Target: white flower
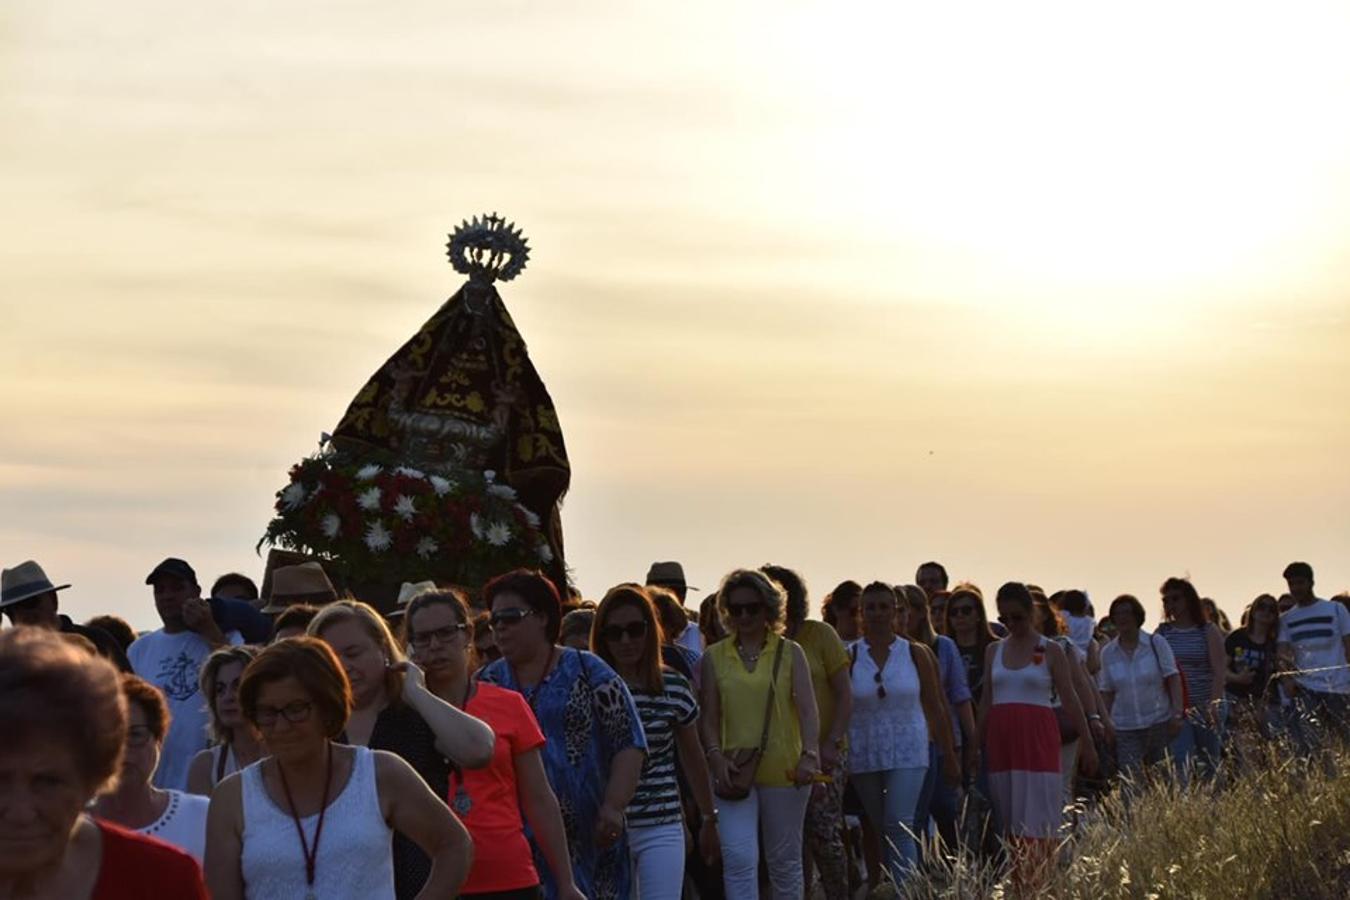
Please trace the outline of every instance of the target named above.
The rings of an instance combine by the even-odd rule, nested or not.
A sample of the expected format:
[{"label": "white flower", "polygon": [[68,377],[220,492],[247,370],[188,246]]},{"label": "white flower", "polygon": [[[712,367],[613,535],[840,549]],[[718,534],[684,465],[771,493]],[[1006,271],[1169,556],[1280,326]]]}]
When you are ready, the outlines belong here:
[{"label": "white flower", "polygon": [[517,505],[517,508],[520,512],[528,525],[532,528],[538,528],[541,523],[540,517],[531,510],[522,505]]},{"label": "white flower", "polygon": [[305,502],[306,496],[306,489],[302,483],[294,482],[284,489],[281,493],[281,498],[287,510],[294,510],[301,506]]},{"label": "white flower", "polygon": [[370,550],[378,552],[388,548],[392,542],[392,537],[389,531],[384,527],[383,523],[378,520],[367,525],[363,541]]},{"label": "white flower", "polygon": [[487,492],[498,497],[508,500],[515,500],[517,495],[515,490],[508,485],[502,484],[489,483],[487,487]]},{"label": "white flower", "polygon": [[338,535],[340,531],[341,521],[338,515],[330,513],[323,518],[321,522],[321,529],[323,534],[329,539],[335,539]]},{"label": "white flower", "polygon": [[370,480],[379,475],[382,469],[379,465],[373,464],[368,464],[359,470],[356,474],[357,480]]},{"label": "white flower", "polygon": [[491,525],[487,531],[486,538],[487,542],[494,546],[500,547],[505,545],[512,539],[512,531],[508,524],[498,522]]},{"label": "white flower", "polygon": [[476,513],[470,514],[470,529],[474,536],[480,540],[484,539],[485,533],[480,516]]},{"label": "white flower", "polygon": [[404,475],[404,476],[417,479],[422,479],[426,477],[424,473],[416,469],[404,466],[400,466],[394,470],[396,474]]},{"label": "white flower", "polygon": [[486,470],[483,472],[483,476],[486,482],[491,483],[494,481],[496,472],[493,470]]},{"label": "white flower", "polygon": [[416,512],[415,502],[413,498],[406,495],[400,495],[397,499],[394,505],[394,512],[405,521],[411,521]]},{"label": "white flower", "polygon": [[554,557],[551,548],[547,542],[542,542],[537,549],[537,555],[540,561],[544,563],[551,563]]},{"label": "white flower", "polygon": [[431,475],[429,480],[438,496],[443,496],[447,494],[456,487],[455,483],[441,476]]},{"label": "white flower", "polygon": [[372,487],[367,490],[358,496],[357,502],[361,508],[370,511],[374,511],[379,509],[382,492],[379,487]]},{"label": "white flower", "polygon": [[431,537],[423,537],[418,543],[416,547],[417,554],[424,559],[429,558],[436,553],[439,549],[437,542]]}]

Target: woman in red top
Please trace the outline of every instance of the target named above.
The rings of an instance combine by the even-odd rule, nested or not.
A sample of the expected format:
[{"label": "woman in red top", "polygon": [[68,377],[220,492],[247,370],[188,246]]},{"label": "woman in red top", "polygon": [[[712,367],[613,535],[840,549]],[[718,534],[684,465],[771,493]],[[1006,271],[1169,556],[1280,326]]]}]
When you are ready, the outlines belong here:
[{"label": "woman in red top", "polygon": [[556,880],[559,900],[584,900],[574,881],[563,822],[557,799],[547,779],[539,750],[546,741],[522,694],[470,679],[472,649],[469,614],[463,596],[449,589],[419,593],[409,603],[405,618],[406,635],[416,663],[424,669],[428,688],[437,696],[490,725],[497,738],[491,762],[486,768],[459,771],[451,775],[448,802],[473,837],[475,852],[473,866],[459,896],[467,898],[486,895],[525,900],[542,896],[539,878],[523,828],[521,810]]},{"label": "woman in red top", "polygon": [[83,809],[119,769],[127,730],[127,707],[116,668],[42,628],[16,628],[0,634],[0,721],[5,722],[5,738],[0,743],[0,827],[6,838],[0,842],[0,895],[67,900],[147,900],[167,897],[202,900],[208,897],[200,868],[187,852],[86,816]]}]

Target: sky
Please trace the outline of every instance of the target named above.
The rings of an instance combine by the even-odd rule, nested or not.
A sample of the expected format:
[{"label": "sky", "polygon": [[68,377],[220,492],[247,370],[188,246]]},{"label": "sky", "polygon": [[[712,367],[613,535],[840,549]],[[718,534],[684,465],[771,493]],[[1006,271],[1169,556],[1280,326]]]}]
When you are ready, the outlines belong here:
[{"label": "sky", "polygon": [[799,569],[816,601],[841,579],[911,581],[917,563],[935,558],[991,595],[1005,579],[1087,589],[1099,605],[1131,591],[1156,615],[1158,584],[1183,573],[1231,613],[1270,590],[1290,559],[1311,561],[1322,595],[1350,588],[1350,103],[1350,7],[1343,3],[707,3],[238,0],[231,4],[9,0],[0,15],[0,307],[0,562],[37,559],[64,591],[61,608],[77,619],[115,610],[143,629],[158,624],[144,576],[165,555],[189,558],[204,581],[231,569],[262,575],[255,549],[289,466],[314,449],[367,378],[460,284],[442,255],[446,233],[472,214],[497,211],[525,229],[533,251],[527,271],[501,291],[557,404],[574,472],[563,515],[570,565],[588,597],[672,558],[706,591],[732,568],[774,562]]}]

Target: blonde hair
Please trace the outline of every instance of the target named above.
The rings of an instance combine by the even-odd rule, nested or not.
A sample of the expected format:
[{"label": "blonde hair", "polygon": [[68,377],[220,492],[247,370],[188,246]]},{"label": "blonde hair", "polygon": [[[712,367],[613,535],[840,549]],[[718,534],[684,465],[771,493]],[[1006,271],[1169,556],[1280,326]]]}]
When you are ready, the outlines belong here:
[{"label": "blonde hair", "polygon": [[[361,601],[353,599],[341,599],[325,605],[307,627],[307,635],[321,639],[324,630],[342,622],[355,621],[380,649],[390,665],[404,662],[407,658],[386,622],[376,609]],[[387,698],[390,703],[401,702],[404,676],[402,671],[386,671],[385,682]]]},{"label": "blonde hair", "polygon": [[238,662],[244,669],[258,654],[258,648],[246,645],[239,645],[219,648],[208,656],[200,671],[199,682],[200,690],[207,701],[209,716],[209,732],[214,741],[221,744],[227,744],[233,740],[231,729],[221,724],[218,717],[215,687],[215,679],[220,669],[228,664]]},{"label": "blonde hair", "polygon": [[781,634],[785,626],[786,593],[782,587],[759,570],[751,569],[736,569],[723,578],[716,595],[718,615],[724,627],[728,632],[732,632],[731,618],[727,609],[727,598],[731,592],[738,589],[747,588],[755,592],[764,605],[766,625],[770,631]]}]

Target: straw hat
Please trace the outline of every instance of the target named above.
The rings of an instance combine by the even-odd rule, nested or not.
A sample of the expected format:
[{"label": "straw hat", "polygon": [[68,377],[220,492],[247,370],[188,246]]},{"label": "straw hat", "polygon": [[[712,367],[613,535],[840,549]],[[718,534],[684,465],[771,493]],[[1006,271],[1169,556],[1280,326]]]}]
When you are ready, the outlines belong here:
[{"label": "straw hat", "polygon": [[0,570],[0,608],[7,607],[44,594],[69,588],[69,584],[54,586],[40,566],[34,560],[27,560],[14,568]]},{"label": "straw hat", "polygon": [[272,574],[271,591],[267,605],[260,611],[266,614],[275,614],[283,611],[292,604],[299,602],[327,603],[337,599],[337,592],[319,562],[308,562],[302,564],[277,568]]}]

